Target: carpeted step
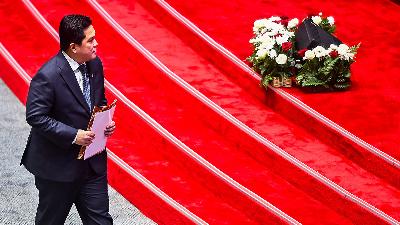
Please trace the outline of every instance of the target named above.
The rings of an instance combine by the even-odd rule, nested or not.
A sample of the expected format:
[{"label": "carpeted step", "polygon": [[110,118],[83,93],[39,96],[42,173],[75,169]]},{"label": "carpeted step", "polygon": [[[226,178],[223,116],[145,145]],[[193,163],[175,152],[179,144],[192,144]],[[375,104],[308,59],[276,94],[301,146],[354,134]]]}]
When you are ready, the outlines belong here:
[{"label": "carpeted step", "polygon": [[[140,158],[137,153],[134,160],[130,160],[131,154],[124,159],[135,166],[137,164],[142,166],[137,166],[142,173],[147,175],[158,184],[157,190],[164,189],[171,193],[178,193],[181,195],[172,194],[173,198],[190,205],[193,201],[201,209],[208,208],[201,204],[206,204],[210,201],[213,206],[218,208],[218,210],[214,210],[221,218],[217,216],[212,217],[208,215],[209,222],[221,223],[221,221],[230,224],[237,222],[240,224],[252,224],[250,219],[240,217],[241,212],[235,210],[233,218],[230,211],[227,208],[226,203],[219,204],[217,200],[213,199],[209,194],[200,187],[191,185],[190,182],[185,182],[184,178],[180,177],[178,172],[170,174],[165,170],[171,170],[170,166],[169,168],[164,167],[170,163],[164,160],[151,160],[147,163],[144,161],[137,162]],[[190,222],[197,222],[207,223],[194,215],[197,219],[192,221],[179,213],[183,213],[174,209],[175,205],[179,204],[174,201],[174,205],[172,206],[159,196],[154,194],[144,185],[143,178],[139,179],[127,172],[125,168],[121,166],[121,163],[116,163],[116,160],[109,160],[110,184],[114,186],[118,190],[128,199],[133,202],[143,210],[147,214],[159,222],[167,224],[186,224]],[[135,137],[140,137],[140,141],[131,139],[123,141],[139,142],[144,144],[145,152],[155,147],[151,145],[163,145],[165,142],[161,144],[149,135],[145,135],[150,139],[151,144],[142,140],[147,140],[137,134]],[[168,188],[163,188],[163,182],[157,181],[161,179],[176,181],[176,185],[167,185],[173,190],[168,190]],[[11,75],[19,76],[16,72],[8,69],[9,65],[4,63],[2,68]],[[143,124],[139,120],[137,130],[143,135]],[[110,146],[118,150],[121,146],[111,141]],[[198,196],[197,201],[193,195],[192,189],[195,189]],[[122,151],[130,153],[125,149],[129,147],[122,146]],[[268,223],[277,223],[272,217]],[[160,171],[157,170],[155,165],[161,165]],[[232,220],[223,218],[229,214]],[[183,200],[179,198],[186,195],[190,194],[190,197],[183,197]],[[122,123],[116,114],[116,121]],[[138,151],[138,146],[136,143],[135,150]],[[116,155],[112,151],[108,154]],[[193,176],[186,179],[193,180]],[[148,168],[143,168],[143,165],[147,165]],[[1,63],[4,62],[2,57]],[[15,82],[12,86],[16,86]],[[182,183],[184,186],[182,191]],[[234,199],[232,195],[230,199]],[[125,127],[121,126],[122,130]],[[8,79],[2,76],[2,78]]]},{"label": "carpeted step", "polygon": [[[354,88],[347,92],[342,93],[320,94],[315,95],[302,93],[296,89],[287,89],[288,92],[351,132],[381,150],[398,159],[399,154],[396,150],[398,127],[395,127],[392,122],[399,116],[392,111],[399,107],[398,86],[398,80],[392,79],[379,82],[380,78],[387,78],[399,72],[397,66],[399,62],[399,47],[395,44],[398,31],[391,28],[395,25],[389,22],[398,17],[400,7],[389,0],[367,2],[359,0],[350,2],[346,1],[329,2],[317,1],[300,2],[291,0],[283,1],[253,1],[251,5],[244,1],[233,1],[213,2],[197,1],[188,3],[180,0],[167,0],[171,5],[214,39],[241,59],[245,59],[251,52],[251,46],[247,43],[251,36],[251,29],[255,20],[273,15],[285,15],[292,17],[302,18],[311,13],[322,12],[326,15],[333,15],[336,19],[338,37],[351,45],[363,42],[357,57],[357,62],[353,66],[353,78]],[[390,52],[385,59],[378,59],[370,56],[377,54],[383,47]],[[332,110],[332,104],[337,105],[340,110]],[[377,10],[382,13],[377,14],[373,17],[369,16]],[[390,116],[384,120],[380,119],[382,114]],[[361,101],[359,96],[364,96],[368,101]],[[235,29],[233,29],[225,24],[234,24]],[[356,109],[366,109],[368,113],[358,110],[352,110]],[[380,64],[380,60],[385,60],[385,65]],[[216,14],[220,16],[208,16]],[[376,40],[388,40],[381,42]],[[329,101],[331,104],[323,104]],[[239,9],[240,15],[236,14]],[[372,125],[375,129],[370,129]]]},{"label": "carpeted step", "polygon": [[[248,41],[253,21],[258,18],[267,17],[266,13],[276,13],[273,15],[287,14],[286,7],[293,11],[298,6],[289,1],[280,3],[272,6],[274,11],[268,12],[263,9],[270,9],[272,5],[257,1],[250,5],[242,2],[222,2],[206,4],[200,1],[188,3],[183,1],[168,1],[181,12],[201,27],[207,34],[200,30],[173,8],[163,1],[140,1],[164,26],[169,28],[186,43],[228,75],[229,79],[233,80],[249,93],[260,99],[263,103],[267,102],[269,107],[298,125],[308,130],[315,136],[327,143],[336,146],[341,153],[365,169],[386,180],[396,187],[400,188],[400,162],[354,135],[325,117],[296,98],[282,89],[271,88],[267,98],[262,88],[258,86],[260,78],[242,62],[251,51]],[[234,52],[237,51],[241,53],[240,60],[234,55],[213,40],[213,38]],[[236,12],[242,8],[245,10],[238,17]],[[235,24],[234,29],[225,24]],[[311,95],[302,95],[300,100]],[[322,6],[315,3],[313,8]],[[315,97],[320,99],[320,94]]]},{"label": "carpeted step", "polygon": [[[176,147],[161,137],[154,128],[149,128],[142,119],[132,116],[131,110],[121,102],[115,119],[119,125],[120,133],[125,139],[120,140],[116,132],[116,143],[111,138],[109,146],[117,151],[119,150],[125,161],[140,168],[141,172],[147,174],[156,183],[159,188],[167,190],[173,198],[189,206],[199,214],[203,214],[207,215],[207,219],[213,223],[224,224],[253,224],[252,219],[247,218],[244,214],[231,206],[226,201],[234,201],[240,206],[252,207],[257,210],[260,207],[255,204],[247,201],[243,195],[238,194],[230,188],[219,178],[214,183],[212,178],[205,168],[192,166],[190,160],[177,160],[189,166],[183,170],[175,165],[179,164],[171,162],[167,157],[172,157],[173,160],[179,159],[178,154],[182,154],[182,152],[171,152],[176,151]],[[264,223],[281,223],[279,218],[270,214],[265,210],[258,211],[259,215],[252,213],[251,216]],[[31,38],[19,43],[22,47],[27,47],[28,41],[34,41],[35,38],[44,41],[46,35],[40,35],[40,30],[34,30],[30,29],[24,33]],[[31,60],[24,65],[27,67],[41,66],[36,62]],[[163,215],[162,209],[157,217],[163,217],[158,221],[164,221],[172,215]],[[55,41],[46,41],[47,48],[53,47],[57,49]],[[132,132],[131,129],[139,133],[132,136],[139,140],[134,140],[125,134]],[[42,47],[41,55],[47,55],[51,54],[46,48]],[[220,197],[216,197],[210,191],[208,186],[211,186]],[[199,185],[195,176],[200,176],[204,181]],[[3,39],[9,45],[15,44],[14,40]],[[118,173],[112,175],[112,181],[118,180]],[[135,149],[135,154],[132,159],[132,152],[125,149]],[[15,26],[13,31],[19,30],[23,30],[22,27]],[[25,57],[23,55],[13,52],[18,58]],[[122,178],[118,187],[124,186]],[[14,9],[23,11],[14,5]],[[109,93],[111,98],[116,97]],[[155,206],[153,210],[159,210]],[[31,36],[27,35],[31,31]],[[175,220],[172,224],[177,224]],[[195,173],[193,177],[191,173]],[[35,26],[28,26],[32,28]]]},{"label": "carpeted step", "polygon": [[[213,219],[219,223],[223,223],[254,224],[251,219],[247,218],[244,214],[223,201],[219,197],[214,195],[200,183],[195,183],[196,179],[188,175],[185,171],[178,168],[172,163],[162,158],[162,154],[155,154],[156,157],[161,157],[161,159],[148,161],[148,157],[153,157],[147,150],[152,149],[152,145],[157,145],[153,148],[162,151],[166,148],[157,148],[161,146],[165,147],[167,141],[154,141],[161,136],[153,129],[150,129],[149,133],[144,132],[143,121],[140,120],[135,123],[138,127],[134,130],[141,133],[141,135],[134,136],[141,140],[135,140],[138,142],[143,143],[142,148],[135,149],[137,153],[142,150],[143,157],[137,154],[135,160],[140,161],[139,165],[150,167],[146,171],[152,175],[154,180],[159,183],[159,188],[164,185],[168,187],[175,198],[179,200],[181,198],[189,205],[202,205],[200,204],[211,205],[219,209],[207,212],[213,212],[215,216],[206,217],[209,219]],[[36,47],[38,47],[40,55],[46,58],[50,58],[52,48],[57,49],[57,44],[55,40],[51,40],[50,35],[43,32],[43,28],[39,30],[34,30],[36,24],[34,18],[29,19],[30,13],[16,4],[12,4],[12,8],[8,7],[3,7],[9,14],[15,10],[23,15],[26,20],[24,23],[27,27],[21,26],[17,23],[13,23],[13,26],[8,30],[9,27],[2,27],[2,31],[8,31],[11,33],[1,32],[8,38],[2,38],[1,42],[7,45],[14,46],[17,42],[20,48],[27,47],[32,42],[37,43]],[[28,61],[24,61],[23,67],[37,68],[42,64],[32,59]],[[120,174],[111,174],[113,182],[118,179],[124,180],[128,177]],[[22,41],[12,33],[23,31],[26,38]],[[19,59],[22,59],[27,55],[14,51],[10,51]],[[263,221],[267,223],[276,223],[277,218],[271,217]],[[119,117],[117,111],[116,119],[121,125],[125,122],[123,117],[118,121]],[[161,217],[163,212],[168,212],[168,210],[158,210],[156,206],[155,208]],[[118,112],[122,113],[124,104],[120,104]],[[10,86],[26,85],[26,83],[15,83]],[[206,207],[200,207],[203,212],[211,209]],[[149,134],[148,139],[143,138],[143,134]],[[166,218],[173,218],[173,215],[165,215]],[[183,221],[182,224],[187,220],[181,218],[177,221]],[[12,16],[8,19],[11,21],[16,18]],[[140,193],[147,191],[141,188]],[[156,137],[151,137],[151,131]],[[127,156],[132,158],[132,153]],[[17,12],[14,16],[20,16]],[[112,166],[114,170],[119,168]],[[172,219],[172,223],[178,222]],[[192,189],[197,192],[191,192]],[[160,221],[166,221],[161,218]],[[30,52],[27,50],[23,53]],[[111,146],[115,147],[112,142]],[[131,176],[129,181],[132,182]],[[124,129],[123,125],[120,129]],[[134,141],[131,139],[126,141]],[[196,171],[191,167],[192,171]],[[225,215],[229,215],[228,219]],[[0,18],[7,18],[3,16]],[[139,147],[139,145],[134,146]]]},{"label": "carpeted step", "polygon": [[[137,206],[141,208],[142,212],[159,222],[163,224],[187,224],[191,223],[202,224],[206,223],[198,217],[194,215],[189,211],[178,203],[174,201],[167,195],[132,168],[128,166],[110,151],[108,154],[109,158],[108,163],[109,183],[129,200]],[[13,92],[21,102],[25,102],[29,85],[30,77],[19,65],[2,45],[0,45],[0,53],[1,79],[7,82],[9,87],[11,87]]]},{"label": "carpeted step", "polygon": [[[328,145],[318,140],[311,134],[298,127],[270,110],[258,101],[252,101],[252,97],[247,94],[245,90],[239,88],[214,67],[206,62],[172,34],[165,30],[160,23],[152,18],[136,3],[121,4],[125,1],[100,1],[110,14],[147,48],[169,67],[187,81],[225,109],[258,132],[294,156],[363,199],[393,216],[398,217],[397,209],[399,202],[399,191],[342,155],[334,145]],[[154,35],[163,39],[163,47],[159,42],[155,43],[150,37]],[[388,199],[392,199],[392,205],[387,205]],[[170,53],[173,47],[173,54]],[[260,121],[253,120],[258,118]],[[179,60],[185,58],[186,60]]]},{"label": "carpeted step", "polygon": [[[167,88],[165,89],[169,90],[169,88]],[[126,141],[122,142],[125,143],[126,143]],[[164,85],[167,86],[168,87],[168,85]],[[147,154],[144,155],[147,156]],[[153,73],[148,73],[151,74]],[[131,124],[130,122],[129,124]],[[190,168],[192,168],[191,166]],[[146,68],[147,68],[147,67],[146,66]],[[166,81],[166,83],[167,83],[167,82]],[[133,86],[133,85],[132,84],[132,86]],[[125,121],[124,120],[124,122],[125,122]],[[121,123],[121,122],[120,121],[120,123]],[[138,130],[139,130],[139,129],[138,128]],[[179,163],[179,160],[178,161]],[[155,178],[154,177],[154,179],[155,179]],[[177,198],[178,198],[178,197],[177,196]]]},{"label": "carpeted step", "polygon": [[[165,126],[170,130],[177,129],[177,127],[179,131],[179,124],[170,126]],[[163,83],[165,87],[162,87],[169,90],[167,81],[158,80],[157,82],[159,82]],[[202,126],[200,124],[196,126],[196,124],[192,124],[194,125],[192,126],[196,128],[196,130],[192,132],[199,132],[199,130],[198,128]],[[160,121],[164,119],[166,122],[167,123],[172,120],[165,120],[165,114],[162,114],[164,115],[157,120]],[[188,137],[186,136],[178,136],[181,140],[186,140],[184,139]],[[206,134],[204,139],[206,140],[209,139],[207,136],[206,132],[201,132],[199,133]],[[156,118],[160,114],[161,116],[160,112],[156,112],[158,113],[154,115],[151,115]],[[151,90],[146,91],[146,93],[150,93],[154,88],[158,86],[156,86],[153,88],[151,88]],[[180,96],[184,96],[183,94],[179,94],[179,92],[173,95]],[[212,119],[208,118],[208,121],[218,121],[214,119]],[[386,192],[386,193],[390,193],[390,191],[392,190],[388,189]],[[183,132],[182,135],[187,135],[187,132]],[[209,115],[209,113],[203,113],[203,115]],[[216,145],[217,147],[215,148],[221,148],[221,146]],[[125,85],[127,84],[126,82],[130,82],[127,80],[125,81]],[[376,196],[372,196],[373,198],[377,199]],[[223,141],[221,140],[220,144],[222,143],[223,145]],[[145,102],[148,100],[146,99],[143,101]],[[163,107],[166,108],[172,108],[170,107]],[[185,102],[190,102],[190,100],[189,100]],[[397,203],[392,204],[395,206],[396,204]],[[397,194],[395,193],[391,193],[392,194]],[[143,105],[140,107],[144,107]],[[211,135],[207,134],[210,136],[213,136]],[[155,92],[154,95],[156,95]],[[200,107],[199,110],[201,110]],[[190,119],[187,120],[190,121]],[[390,206],[389,209],[391,209]],[[239,158],[241,157],[236,157]]]},{"label": "carpeted step", "polygon": [[[163,81],[162,79],[158,79],[164,84],[161,88],[163,88],[169,90],[171,89],[167,87],[169,86],[168,81]],[[131,82],[128,80],[124,80],[123,82],[124,84],[133,88],[135,84]],[[159,109],[166,108],[172,108],[170,107],[162,107],[162,104],[157,104],[157,107],[159,107],[157,112],[161,115],[164,115],[160,113],[163,112]],[[149,75],[153,75],[151,74],[155,72],[148,71],[144,71],[142,76],[146,76],[146,73],[149,73]],[[179,113],[177,113],[172,116],[177,117],[180,118]],[[178,96],[182,96],[183,99],[184,94],[178,94],[180,93],[174,95]],[[137,61],[142,61],[145,59],[140,59],[138,60],[134,60]],[[149,66],[145,66],[145,68],[151,69]],[[109,75],[108,79],[112,81],[112,79]],[[147,93],[151,93],[151,91],[149,90],[145,92]],[[129,53],[125,53],[129,56],[131,55]],[[310,204],[311,206],[315,204],[313,200],[313,204]],[[321,215],[324,215],[323,211],[322,213],[321,211]],[[201,133],[202,133],[200,129],[198,132]],[[140,85],[144,87],[145,89],[145,85]],[[186,160],[179,160],[184,162]],[[137,100],[139,98],[133,98]],[[155,102],[153,99],[151,102]],[[161,93],[162,90],[158,91]],[[176,156],[177,158],[176,154],[172,154]],[[306,197],[306,199],[308,198],[309,200],[309,197]],[[111,145],[112,147],[112,143],[111,141]],[[234,199],[233,197],[230,198]],[[51,21],[51,19],[48,20]],[[121,60],[122,62],[124,61],[122,60]],[[109,73],[112,74],[112,72]],[[134,78],[129,78],[132,79]],[[153,87],[156,88],[158,87]],[[236,157],[239,158],[241,157]],[[99,30],[98,28],[97,30]],[[125,47],[124,49],[126,49]],[[121,81],[120,79],[119,81]],[[116,80],[115,82],[117,82]],[[166,95],[165,97],[167,97]],[[176,105],[175,107],[177,107]],[[126,122],[125,120],[124,122]],[[238,205],[240,205],[239,203]],[[314,206],[313,208],[315,208]],[[132,58],[133,60],[133,57]]]}]

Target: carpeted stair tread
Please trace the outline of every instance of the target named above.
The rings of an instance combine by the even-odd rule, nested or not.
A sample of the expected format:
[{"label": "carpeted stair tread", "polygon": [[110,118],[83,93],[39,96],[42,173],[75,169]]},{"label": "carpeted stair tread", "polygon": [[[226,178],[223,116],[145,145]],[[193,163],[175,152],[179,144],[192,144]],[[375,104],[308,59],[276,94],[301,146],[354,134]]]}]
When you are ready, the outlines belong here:
[{"label": "carpeted stair tread", "polygon": [[[399,73],[400,53],[397,41],[400,32],[392,27],[399,27],[399,22],[395,18],[399,18],[400,6],[388,0],[366,2],[361,0],[353,1],[310,1],[302,2],[290,0],[284,1],[254,1],[250,4],[244,0],[236,1],[192,1],[168,0],[167,2],[215,40],[243,60],[252,53],[251,47],[248,41],[253,36],[251,32],[254,20],[275,15],[284,15],[301,19],[311,13],[322,12],[326,15],[334,16],[337,26],[337,36],[350,46],[362,42],[356,61],[352,67],[352,74],[353,86],[349,91],[338,93],[306,94],[294,88],[286,90],[291,94],[357,136],[395,158],[400,160],[400,155],[397,149],[397,139],[400,129],[394,121],[398,121],[400,116],[397,112],[400,107],[399,79],[394,78]],[[384,58],[377,55],[382,55],[382,49],[388,51]]]},{"label": "carpeted stair tread", "polygon": [[[244,90],[239,87],[210,63],[198,55],[173,34],[166,29],[137,3],[129,3],[121,1],[99,1],[106,10],[129,32],[173,71],[208,97],[256,131],[279,146],[286,151],[351,192],[393,216],[399,219],[400,215],[397,210],[400,205],[400,192],[383,180],[366,171],[353,162],[342,155],[332,146],[325,144],[304,129],[295,125],[281,115],[275,113],[263,104],[253,98]],[[154,41],[151,37],[156,36],[164,41]],[[387,199],[391,200],[389,205]]]},{"label": "carpeted stair tread", "polygon": [[[169,81],[162,77],[162,74],[157,74],[151,67],[143,62],[143,67],[148,69],[145,71],[141,71],[129,65],[129,63],[116,53],[109,52],[102,57],[109,75],[114,74],[116,75],[106,77],[112,83],[142,108],[158,121],[164,125],[170,130],[176,130],[180,131],[178,136],[180,140],[187,142],[191,142],[196,149],[209,149],[209,153],[212,153],[212,149],[235,149],[222,139],[221,135],[210,129],[204,126],[204,123],[214,123],[205,112],[204,118],[195,119],[196,112],[193,108],[193,102],[188,106],[191,100],[186,94],[174,89],[174,85]],[[117,74],[139,74],[134,71],[140,71],[139,76],[143,78],[138,80],[130,76],[117,76]],[[311,207],[316,202],[303,194],[305,200],[300,201],[311,201],[313,204],[309,204]],[[125,56],[130,57],[131,55],[127,47],[123,47]],[[121,41],[116,40],[111,37],[104,37],[108,41],[121,43]],[[103,48],[110,49],[101,42],[100,37],[107,34],[103,34],[99,37],[99,41]],[[234,158],[237,161],[246,156],[239,152],[241,155]],[[185,103],[172,96],[180,96],[180,99],[188,99]],[[48,21],[57,21],[49,15]],[[118,63],[119,67],[111,66],[107,66]],[[318,207],[325,208],[320,203]],[[100,28],[96,28],[97,32],[99,33]],[[112,61],[118,58],[118,62]],[[151,79],[154,77],[160,77],[157,79]],[[139,61],[132,59],[132,62]],[[201,138],[194,138],[199,135]],[[186,125],[190,123],[190,128]],[[232,162],[230,166],[235,165]],[[321,210],[321,216],[324,214]],[[41,10],[40,4],[38,7]],[[192,127],[197,129],[190,129]],[[223,171],[230,171],[226,169]]]},{"label": "carpeted stair tread", "polygon": [[[149,138],[145,143],[142,135],[136,135],[137,143],[142,143],[140,148],[138,144],[133,147],[128,145],[131,149],[135,149],[135,156],[132,162],[132,154],[124,147],[123,151],[129,153],[126,161],[130,163],[149,178],[153,182],[180,203],[190,206],[200,214],[207,214],[207,218],[216,220],[211,222],[223,223],[254,224],[254,222],[242,213],[214,195],[200,183],[196,183],[196,179],[188,175],[186,171],[176,167],[177,166],[164,159],[163,153],[155,154],[149,154],[149,148],[152,149],[149,143],[158,144]],[[42,40],[39,53],[47,58],[51,56],[52,52],[47,50],[53,48],[57,49],[56,41],[51,38],[42,28],[34,31],[36,21],[32,18],[26,28],[18,27],[18,24],[14,23],[12,29],[14,32],[18,30],[25,31],[25,37],[29,37],[22,41],[11,35],[1,40],[3,44],[10,45],[9,49],[18,43],[20,47],[26,47],[31,42]],[[125,106],[125,112],[132,114],[131,110],[126,110],[126,106],[121,105],[119,110],[116,114],[116,119],[121,125],[121,134],[124,128],[124,115],[122,110]],[[25,67],[36,67],[35,72],[41,64],[33,60],[20,63]],[[11,50],[12,54],[19,60],[25,56],[17,51]],[[138,125],[140,121],[135,121],[137,125],[136,130],[143,134],[144,132],[143,124]],[[111,141],[110,146],[111,149],[115,148],[118,153],[118,145]],[[30,15],[26,10],[25,12],[28,20]],[[135,141],[129,138],[125,143]],[[164,148],[157,148],[161,146],[155,146],[160,152]],[[13,6],[17,11],[18,7],[14,3]],[[154,135],[160,136],[153,130]],[[214,217],[209,214],[214,213]],[[24,11],[19,8],[21,13]],[[129,128],[125,131],[129,132]],[[13,32],[7,33],[12,34]]]}]

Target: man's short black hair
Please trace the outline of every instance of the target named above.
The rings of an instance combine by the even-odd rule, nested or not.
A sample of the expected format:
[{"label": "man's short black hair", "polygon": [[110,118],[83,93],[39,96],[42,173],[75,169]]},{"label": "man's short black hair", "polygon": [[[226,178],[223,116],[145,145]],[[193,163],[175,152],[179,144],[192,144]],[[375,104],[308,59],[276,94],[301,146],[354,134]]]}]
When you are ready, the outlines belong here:
[{"label": "man's short black hair", "polygon": [[66,51],[69,47],[71,43],[74,43],[80,45],[82,44],[82,41],[85,37],[84,30],[88,28],[92,23],[91,19],[88,17],[83,15],[73,14],[72,15],[68,15],[64,16],[60,23],[59,29],[60,45],[61,50]]}]

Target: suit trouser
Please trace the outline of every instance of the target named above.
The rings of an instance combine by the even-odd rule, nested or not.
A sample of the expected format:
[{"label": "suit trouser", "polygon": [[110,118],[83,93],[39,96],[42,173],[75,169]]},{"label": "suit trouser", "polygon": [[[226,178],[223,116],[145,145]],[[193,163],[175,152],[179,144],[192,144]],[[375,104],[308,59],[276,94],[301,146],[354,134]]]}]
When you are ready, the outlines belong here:
[{"label": "suit trouser", "polygon": [[73,204],[75,204],[82,221],[84,225],[90,225],[94,224],[105,225],[113,224],[113,220],[109,213],[109,203],[107,179],[106,174],[98,175],[91,171],[91,173],[86,180],[71,182],[60,182],[43,179],[35,176],[35,183],[36,187],[39,191],[39,204],[37,210],[35,221],[35,225],[60,225],[64,224],[66,219]]}]

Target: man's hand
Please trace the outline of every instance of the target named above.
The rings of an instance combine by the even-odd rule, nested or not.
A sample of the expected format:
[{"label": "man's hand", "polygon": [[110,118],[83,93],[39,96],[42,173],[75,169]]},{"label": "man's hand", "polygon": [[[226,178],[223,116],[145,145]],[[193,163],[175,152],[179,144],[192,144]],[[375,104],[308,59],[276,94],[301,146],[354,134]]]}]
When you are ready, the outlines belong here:
[{"label": "man's hand", "polygon": [[79,145],[86,146],[90,145],[95,137],[95,136],[94,132],[90,131],[86,131],[82,130],[79,129],[77,134],[75,144]]},{"label": "man's hand", "polygon": [[104,132],[104,133],[106,137],[110,137],[114,132],[116,127],[115,124],[115,122],[114,121],[110,121],[112,122],[108,125],[107,126]]}]

